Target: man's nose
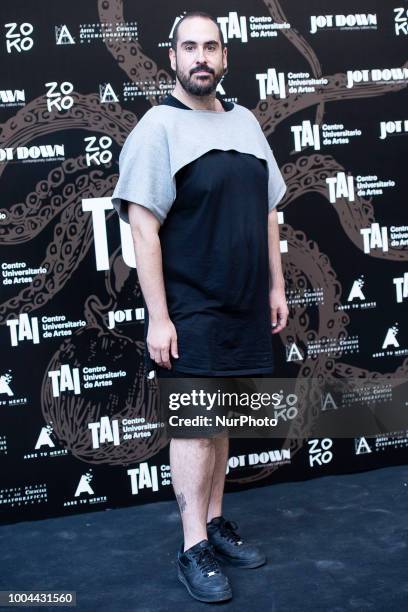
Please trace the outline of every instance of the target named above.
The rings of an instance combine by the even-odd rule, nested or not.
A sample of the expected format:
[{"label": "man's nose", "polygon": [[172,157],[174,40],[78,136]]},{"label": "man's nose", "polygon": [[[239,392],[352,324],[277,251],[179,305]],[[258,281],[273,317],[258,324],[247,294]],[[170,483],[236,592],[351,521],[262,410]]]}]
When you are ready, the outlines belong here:
[{"label": "man's nose", "polygon": [[204,48],[200,47],[198,47],[197,52],[196,61],[200,63],[202,63],[206,62],[205,54],[204,52]]}]

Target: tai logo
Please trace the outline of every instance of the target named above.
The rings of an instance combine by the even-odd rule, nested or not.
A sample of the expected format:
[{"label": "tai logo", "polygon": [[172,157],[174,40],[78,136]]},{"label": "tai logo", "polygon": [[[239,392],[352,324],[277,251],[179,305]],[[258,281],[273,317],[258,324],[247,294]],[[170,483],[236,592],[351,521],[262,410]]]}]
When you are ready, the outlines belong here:
[{"label": "tai logo", "polygon": [[[110,197],[102,197],[100,198],[91,198],[82,200],[82,207],[84,212],[92,212],[92,217],[93,233],[96,263],[96,270],[109,270],[109,262],[108,239],[105,214],[105,211],[113,208],[112,202]],[[135,255],[131,230],[130,225],[119,218],[120,235],[122,250],[122,256],[125,263],[130,267],[135,268],[136,266]]]},{"label": "tai logo", "polygon": [[294,135],[294,143],[296,151],[300,151],[304,148],[308,147],[312,147],[316,150],[320,150],[320,140],[319,125],[313,124],[308,120],[304,120],[301,125],[297,125],[291,126],[291,130]]},{"label": "tai logo", "polygon": [[275,68],[269,68],[266,73],[257,73],[255,76],[258,81],[259,85],[259,95],[261,100],[265,100],[267,95],[273,95],[277,96],[281,98],[286,98],[286,88],[285,75],[282,71],[278,73]]},{"label": "tai logo", "polygon": [[397,303],[401,303],[404,299],[408,297],[408,271],[401,277],[397,277],[393,278],[393,282],[395,286],[396,294],[396,299]]},{"label": "tai logo", "polygon": [[38,317],[29,317],[28,313],[22,313],[15,319],[10,319],[5,322],[10,329],[11,346],[17,346],[19,342],[26,340],[32,341],[34,345],[40,342],[38,321]]},{"label": "tai logo", "polygon": [[383,252],[388,252],[388,240],[387,227],[385,226],[380,227],[379,223],[372,223],[370,228],[361,228],[360,232],[363,237],[363,241],[364,253],[368,254],[373,249],[381,248]]},{"label": "tai logo", "polygon": [[130,479],[131,487],[131,491],[132,495],[138,494],[141,489],[148,488],[152,489],[152,491],[158,491],[158,483],[157,466],[151,466],[150,468],[147,462],[139,463],[139,467],[127,470],[127,474],[129,475]]},{"label": "tai logo", "polygon": [[92,448],[97,449],[101,446],[99,445],[109,442],[116,446],[120,445],[119,428],[119,424],[117,419],[112,420],[112,423],[108,416],[102,416],[99,422],[88,423],[88,427],[91,431],[92,437]]},{"label": "tai logo", "polygon": [[79,373],[79,368],[71,368],[69,364],[61,364],[59,370],[49,371],[47,376],[51,377],[53,397],[59,397],[61,393],[67,391],[74,392],[74,394],[81,394],[81,389]]},{"label": "tai logo", "polygon": [[225,44],[230,39],[234,38],[241,39],[241,42],[246,43],[248,40],[247,27],[246,16],[241,16],[239,17],[237,12],[230,11],[228,16],[218,17],[217,20],[220,26],[223,36]]},{"label": "tai logo", "polygon": [[353,176],[347,175],[343,172],[338,172],[335,177],[330,177],[326,178],[326,182],[329,187],[329,201],[334,204],[338,198],[346,198],[350,201],[355,201],[354,182]]}]

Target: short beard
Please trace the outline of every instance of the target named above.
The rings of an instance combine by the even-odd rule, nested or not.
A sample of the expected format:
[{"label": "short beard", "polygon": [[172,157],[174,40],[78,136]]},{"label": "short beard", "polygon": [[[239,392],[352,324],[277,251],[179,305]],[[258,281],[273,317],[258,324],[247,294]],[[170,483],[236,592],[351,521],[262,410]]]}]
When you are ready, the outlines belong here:
[{"label": "short beard", "polygon": [[208,83],[200,82],[194,79],[194,74],[187,76],[178,70],[177,61],[176,62],[176,75],[180,83],[184,89],[186,91],[190,94],[196,96],[206,96],[214,92],[226,71],[222,68],[221,72],[217,74],[211,69],[210,76],[212,77]]}]

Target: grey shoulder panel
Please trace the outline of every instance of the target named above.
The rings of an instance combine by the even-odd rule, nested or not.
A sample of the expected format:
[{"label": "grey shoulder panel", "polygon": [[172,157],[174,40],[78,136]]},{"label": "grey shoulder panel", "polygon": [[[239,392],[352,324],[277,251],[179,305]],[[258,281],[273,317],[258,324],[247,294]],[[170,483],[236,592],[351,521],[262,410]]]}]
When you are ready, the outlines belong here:
[{"label": "grey shoulder panel", "polygon": [[167,105],[155,106],[146,113],[129,135],[120,154],[119,163],[119,179],[112,197],[112,203],[124,221],[129,222],[128,216],[127,201],[137,203],[149,208],[162,224],[176,197],[175,174],[182,168],[211,150],[235,150],[241,153],[251,154],[266,161],[268,166],[268,190],[269,210],[275,207],[286,191],[286,187],[269,144],[255,116],[245,107],[235,103],[233,110],[222,112],[182,109]]}]

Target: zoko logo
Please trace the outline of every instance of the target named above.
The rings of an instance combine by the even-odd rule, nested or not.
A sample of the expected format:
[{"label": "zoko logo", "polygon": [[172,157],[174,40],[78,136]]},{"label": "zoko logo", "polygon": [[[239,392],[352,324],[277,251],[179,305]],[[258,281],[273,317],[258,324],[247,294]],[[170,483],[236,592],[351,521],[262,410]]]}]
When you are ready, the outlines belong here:
[{"label": "zoko logo", "polygon": [[131,487],[131,491],[132,495],[137,495],[141,489],[148,488],[153,490],[151,491],[158,491],[158,483],[157,466],[153,466],[149,467],[148,463],[144,462],[139,464],[139,467],[127,470],[127,474],[129,475],[130,479]]},{"label": "zoko logo", "polygon": [[19,24],[13,22],[5,24],[6,31],[6,49],[9,54],[14,50],[19,53],[23,51],[29,51],[33,46],[34,40],[29,36],[33,31],[33,25],[26,22]]},{"label": "zoko logo", "polygon": [[61,83],[58,90],[58,82],[49,82],[44,84],[48,89],[46,94],[47,102],[47,109],[51,112],[55,107],[57,111],[67,110],[73,106],[74,100],[72,96],[70,95],[73,91],[74,87],[72,83],[66,81]]},{"label": "zoko logo", "polygon": [[353,176],[347,175],[343,172],[338,172],[335,177],[330,177],[326,178],[326,182],[329,188],[329,201],[334,204],[338,198],[347,198],[350,202],[355,200],[354,183]]},{"label": "zoko logo", "polygon": [[404,35],[408,35],[408,8],[403,7],[399,7],[394,9],[394,14],[395,32],[397,36],[401,34]]},{"label": "zoko logo", "polygon": [[397,339],[397,335],[399,330],[398,327],[398,323],[395,323],[394,325],[387,330],[384,341],[382,345],[382,349],[386,349],[390,346],[397,348],[400,346],[398,341]]},{"label": "zoko logo", "polygon": [[291,131],[294,136],[294,143],[296,151],[300,151],[304,148],[308,147],[312,147],[316,150],[320,150],[320,139],[319,126],[315,124],[313,126],[309,120],[304,120],[301,125],[297,125],[291,126]]},{"label": "zoko logo", "polygon": [[365,300],[365,296],[362,290],[362,288],[364,285],[364,279],[362,275],[359,279],[355,280],[352,287],[347,299],[348,302],[352,302],[355,299],[360,299],[358,300],[363,301]]},{"label": "zoko logo", "polygon": [[408,132],[408,120],[398,120],[396,121],[382,121],[380,124],[380,139],[385,139],[388,135],[399,134]]},{"label": "zoko logo", "polygon": [[51,379],[52,383],[52,389],[53,397],[60,397],[61,393],[68,391],[77,394],[81,394],[81,389],[79,372],[79,368],[71,368],[69,364],[62,364],[58,370],[50,371],[49,370],[48,375]]},{"label": "zoko logo", "polygon": [[102,103],[106,103],[117,102],[120,100],[119,99],[110,83],[104,83],[99,85],[100,101]]},{"label": "zoko logo", "polygon": [[34,345],[40,343],[38,317],[29,317],[28,313],[22,313],[16,319],[12,319],[5,321],[10,330],[11,346],[17,346],[19,342],[27,340],[32,341]]},{"label": "zoko logo", "polygon": [[286,98],[286,88],[285,75],[282,71],[278,73],[275,68],[269,68],[266,73],[257,73],[255,76],[258,81],[259,85],[259,95],[261,100],[265,100],[267,95],[274,95],[282,98]]},{"label": "zoko logo", "polygon": [[84,138],[84,142],[86,143],[86,163],[89,167],[92,164],[100,165],[109,163],[112,158],[112,153],[109,149],[112,144],[112,139],[108,136],[103,136],[98,139],[94,136]]},{"label": "zoko logo", "polygon": [[[108,237],[106,224],[105,211],[113,208],[111,198],[107,197],[100,198],[91,198],[82,200],[82,207],[84,212],[91,212],[96,263],[96,270],[109,270],[109,260]],[[135,256],[130,225],[119,218],[120,235],[122,250],[122,256],[125,263],[130,267],[135,268],[136,266]]]},{"label": "zoko logo", "polygon": [[396,299],[397,303],[402,303],[404,299],[408,297],[408,271],[401,277],[397,277],[393,278],[393,284],[395,285],[396,295]]},{"label": "zoko logo", "polygon": [[380,227],[379,223],[372,223],[370,228],[361,228],[360,232],[363,238],[364,253],[368,254],[372,249],[376,249],[380,248],[384,252],[388,252],[388,240],[387,227],[385,226]]},{"label": "zoko logo", "polygon": [[316,439],[308,440],[309,450],[309,463],[310,467],[314,467],[316,465],[320,466],[323,464],[327,464],[332,461],[333,457],[333,453],[330,449],[332,448],[333,444],[333,440],[329,438],[324,438],[322,439]]},{"label": "zoko logo", "polygon": [[223,36],[225,44],[230,39],[234,38],[241,39],[241,42],[246,43],[248,40],[246,16],[238,16],[238,12],[229,12],[229,16],[218,17],[217,20],[220,26]]},{"label": "zoko logo", "polygon": [[100,444],[111,443],[116,446],[120,445],[119,430],[119,424],[117,419],[110,421],[109,417],[103,415],[99,422],[88,423],[88,427],[91,431],[92,437],[92,447],[96,449],[100,448]]}]

